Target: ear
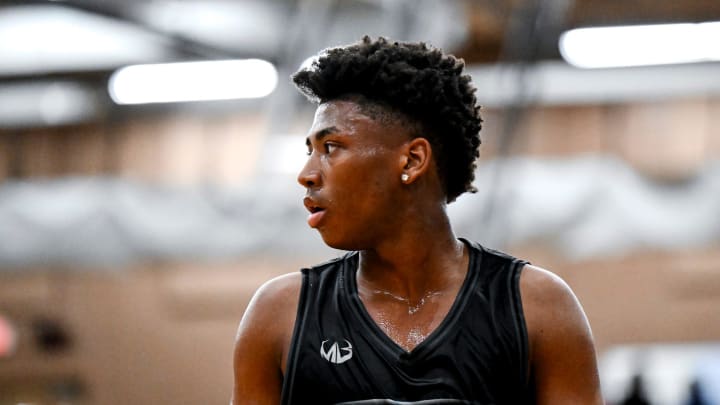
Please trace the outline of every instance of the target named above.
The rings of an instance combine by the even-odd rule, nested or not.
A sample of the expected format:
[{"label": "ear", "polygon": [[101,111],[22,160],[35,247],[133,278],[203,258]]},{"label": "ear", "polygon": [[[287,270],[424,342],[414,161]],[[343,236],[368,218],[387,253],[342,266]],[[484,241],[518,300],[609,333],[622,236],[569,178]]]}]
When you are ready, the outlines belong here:
[{"label": "ear", "polygon": [[402,170],[401,174],[408,174],[408,179],[403,183],[409,184],[415,181],[426,172],[430,169],[432,157],[432,149],[430,143],[426,138],[419,137],[411,140],[406,143],[404,152],[402,156]]}]

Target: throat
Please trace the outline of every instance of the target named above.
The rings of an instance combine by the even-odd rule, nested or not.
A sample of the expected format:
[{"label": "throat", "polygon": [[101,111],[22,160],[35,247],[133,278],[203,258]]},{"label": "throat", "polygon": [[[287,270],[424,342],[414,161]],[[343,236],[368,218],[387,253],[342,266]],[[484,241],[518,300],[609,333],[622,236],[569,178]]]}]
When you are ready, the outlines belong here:
[{"label": "throat", "polygon": [[419,255],[414,253],[405,261],[382,260],[372,252],[362,252],[355,276],[356,292],[365,311],[385,334],[389,338],[406,351],[410,351],[423,342],[438,328],[449,315],[469,273],[470,252],[461,246],[457,249],[445,249],[450,252],[445,255]]}]

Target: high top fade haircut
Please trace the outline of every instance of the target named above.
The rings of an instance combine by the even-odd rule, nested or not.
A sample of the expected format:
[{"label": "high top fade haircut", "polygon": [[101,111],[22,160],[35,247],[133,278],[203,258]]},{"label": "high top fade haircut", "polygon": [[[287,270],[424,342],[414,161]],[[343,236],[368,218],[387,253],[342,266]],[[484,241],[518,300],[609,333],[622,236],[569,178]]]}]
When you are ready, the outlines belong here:
[{"label": "high top fade haircut", "polygon": [[308,68],[303,68],[294,74],[292,79],[300,92],[313,102],[321,104],[333,100],[350,100],[357,103],[371,118],[380,120],[397,119],[411,132],[411,137],[425,137],[432,146],[438,170],[449,203],[463,193],[477,191],[472,185],[481,141],[479,136],[482,120],[470,76],[462,74],[464,61],[421,42],[415,43],[391,42],[381,37],[374,41],[366,35],[359,43],[323,50]]}]

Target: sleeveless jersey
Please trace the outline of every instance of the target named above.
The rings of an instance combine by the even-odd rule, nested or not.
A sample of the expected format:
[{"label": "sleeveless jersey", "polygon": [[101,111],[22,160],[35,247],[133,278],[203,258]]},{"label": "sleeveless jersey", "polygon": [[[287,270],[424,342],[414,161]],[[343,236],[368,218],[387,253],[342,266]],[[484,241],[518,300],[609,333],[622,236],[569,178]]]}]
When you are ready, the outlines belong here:
[{"label": "sleeveless jersey", "polygon": [[470,251],[468,272],[456,298],[445,318],[435,330],[409,353],[387,336],[367,312],[359,297],[355,277],[359,256],[357,252],[302,271],[303,276],[298,310],[282,390],[282,404],[467,404],[496,405],[533,403],[532,390],[528,382],[528,343],[519,290],[519,275],[525,262],[464,240]]}]

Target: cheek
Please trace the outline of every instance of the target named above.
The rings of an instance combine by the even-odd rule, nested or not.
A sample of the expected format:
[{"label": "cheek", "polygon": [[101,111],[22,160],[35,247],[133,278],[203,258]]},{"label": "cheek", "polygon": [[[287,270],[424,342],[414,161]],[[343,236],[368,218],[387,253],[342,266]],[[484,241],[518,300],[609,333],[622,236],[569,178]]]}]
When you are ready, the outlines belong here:
[{"label": "cheek", "polygon": [[386,155],[378,155],[380,154],[367,159],[367,163],[356,169],[363,180],[366,187],[375,190],[384,191],[396,183],[392,181],[393,165],[391,159]]},{"label": "cheek", "polygon": [[391,158],[386,153],[366,153],[360,158],[356,157],[328,168],[328,176],[326,185],[333,190],[328,194],[341,208],[345,215],[364,218],[370,218],[380,213],[376,211],[382,210],[392,203],[392,199],[400,185],[400,180],[391,178],[392,169]]},{"label": "cheek", "polygon": [[376,208],[381,208],[396,191],[388,178],[388,170],[378,170],[372,167],[358,169],[356,176],[358,180],[352,183],[352,186],[347,189],[349,201],[353,206],[362,206],[367,209]]},{"label": "cheek", "polygon": [[387,180],[390,172],[386,161],[378,158],[370,158],[355,162],[339,165],[330,169],[329,173],[332,178],[330,183],[334,186],[346,193],[349,190],[363,193],[369,191],[382,190],[386,188],[388,184]]},{"label": "cheek", "polygon": [[382,227],[383,224],[389,224],[392,219],[393,213],[397,211],[397,204],[394,203],[393,197],[396,192],[390,186],[387,182],[376,180],[369,180],[366,186],[357,190],[348,202],[348,206],[349,210],[348,215],[353,218],[353,222],[361,226],[365,226],[369,223],[375,224],[375,227]]}]

